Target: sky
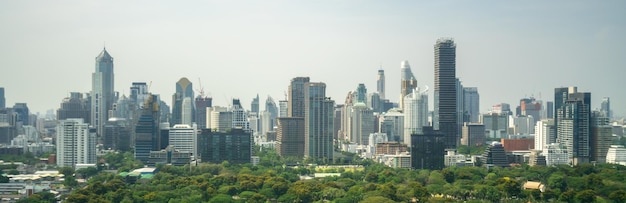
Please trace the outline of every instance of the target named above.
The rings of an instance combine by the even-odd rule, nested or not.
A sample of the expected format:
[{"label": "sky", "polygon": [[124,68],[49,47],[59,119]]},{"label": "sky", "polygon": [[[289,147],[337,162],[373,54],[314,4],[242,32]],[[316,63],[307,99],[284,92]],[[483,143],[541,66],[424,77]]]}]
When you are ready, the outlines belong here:
[{"label": "sky", "polygon": [[[614,115],[626,116],[626,94],[622,88],[626,74],[626,1],[613,0],[601,1],[359,1],[139,1],[28,1],[0,1],[0,87],[4,87],[7,105],[11,106],[17,102],[26,102],[33,113],[59,108],[61,100],[72,92],[89,92],[91,88],[91,75],[95,70],[95,57],[105,48],[114,57],[115,89],[122,95],[128,95],[131,82],[150,82],[150,91],[161,96],[166,103],[171,104],[171,96],[175,91],[175,83],[182,77],[187,77],[198,91],[201,83],[205,93],[213,97],[213,105],[227,106],[232,98],[239,98],[248,109],[252,98],[259,94],[263,103],[268,95],[277,100],[283,99],[291,78],[307,75],[313,81],[327,83],[327,94],[339,104],[343,103],[348,92],[356,89],[359,83],[364,83],[370,93],[376,91],[377,69],[385,69],[387,98],[397,103],[400,92],[400,62],[407,59],[420,86],[434,86],[434,44],[438,38],[453,38],[457,45],[456,73],[465,87],[477,87],[480,95],[480,112],[487,112],[495,103],[510,103],[513,109],[521,98],[533,96],[544,101],[553,101],[555,87],[578,86],[578,91],[592,92],[592,109],[599,108],[602,97],[610,97]],[[433,108],[431,91],[429,106]]]}]

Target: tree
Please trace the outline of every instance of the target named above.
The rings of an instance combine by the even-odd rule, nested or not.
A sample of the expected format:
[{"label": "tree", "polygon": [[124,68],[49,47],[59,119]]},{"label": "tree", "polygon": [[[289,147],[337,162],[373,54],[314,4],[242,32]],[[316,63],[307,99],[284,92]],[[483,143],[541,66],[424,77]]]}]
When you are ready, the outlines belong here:
[{"label": "tree", "polygon": [[94,167],[88,167],[86,168],[82,168],[75,171],[78,174],[80,174],[82,178],[87,179],[90,177],[95,176],[99,171]]},{"label": "tree", "polygon": [[72,176],[73,176],[75,172],[73,168],[71,167],[62,167],[58,168],[59,173],[64,175],[65,177]]},{"label": "tree", "polygon": [[621,203],[626,202],[626,191],[622,190],[618,190],[613,192],[607,197],[610,199],[615,202],[619,202]]},{"label": "tree", "polygon": [[594,202],[596,198],[596,195],[594,191],[592,190],[585,190],[578,192],[575,196],[575,198],[579,200],[581,202],[585,202],[587,203]]},{"label": "tree", "polygon": [[363,203],[394,203],[396,202],[388,198],[380,196],[372,196],[374,197],[369,197],[360,202]]}]

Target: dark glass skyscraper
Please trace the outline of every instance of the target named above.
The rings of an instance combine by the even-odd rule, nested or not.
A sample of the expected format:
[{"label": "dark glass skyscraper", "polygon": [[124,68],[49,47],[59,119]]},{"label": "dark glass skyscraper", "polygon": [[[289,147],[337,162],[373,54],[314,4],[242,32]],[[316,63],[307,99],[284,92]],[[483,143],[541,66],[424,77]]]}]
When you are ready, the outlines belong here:
[{"label": "dark glass skyscraper", "polygon": [[71,92],[69,97],[63,99],[59,109],[57,111],[57,120],[65,120],[69,118],[82,118],[85,123],[90,123],[90,117],[91,119],[89,107],[87,101],[80,92]]},{"label": "dark glass skyscraper", "polygon": [[108,111],[111,110],[115,101],[114,82],[114,71],[113,58],[104,48],[99,55],[95,59],[95,71],[92,75],[92,90],[90,95],[91,97],[91,125],[95,127],[99,136],[102,135],[104,123],[109,119]]},{"label": "dark glass skyscraper", "polygon": [[589,163],[591,156],[591,110],[590,105],[591,97],[591,93],[585,92],[577,92],[575,88],[569,88],[569,92],[563,99],[563,103],[557,111],[558,126],[557,127],[557,140],[568,149],[569,163],[573,165],[577,165],[583,163]]},{"label": "dark glass skyscraper", "polygon": [[435,75],[434,100],[434,112],[433,125],[435,130],[438,130],[444,134],[445,138],[445,146],[448,148],[456,148],[459,142],[457,118],[457,99],[456,76],[456,45],[452,39],[439,39],[434,46],[434,54],[435,58],[434,71]]},{"label": "dark glass skyscraper", "polygon": [[140,160],[145,164],[149,164],[150,151],[155,151],[159,150],[160,144],[160,133],[159,126],[160,122],[159,101],[157,96],[151,95],[145,103],[137,123],[135,127],[135,145],[134,149],[135,159]]},{"label": "dark glass skyscraper", "polygon": [[411,140],[411,156],[412,168],[416,169],[420,169],[439,170],[444,168],[444,163],[445,145],[444,141],[445,136],[441,132],[433,130],[432,126],[423,126],[422,133],[414,134],[410,134]]},{"label": "dark glass skyscraper", "polygon": [[253,143],[252,138],[252,133],[246,130],[239,128],[234,128],[227,132],[218,132],[207,129],[203,129],[201,135],[198,136],[198,141],[197,146],[202,162],[217,163],[222,163],[223,161],[227,161],[232,164],[239,164],[250,163],[251,159]]}]

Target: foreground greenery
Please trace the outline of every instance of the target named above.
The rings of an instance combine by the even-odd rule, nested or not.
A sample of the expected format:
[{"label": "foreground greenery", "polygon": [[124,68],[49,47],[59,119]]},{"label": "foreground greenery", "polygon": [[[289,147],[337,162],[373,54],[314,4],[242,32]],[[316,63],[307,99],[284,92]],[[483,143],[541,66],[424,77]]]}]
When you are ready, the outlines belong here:
[{"label": "foreground greenery", "polygon": [[[342,170],[341,176],[318,179],[300,180],[301,175],[312,175],[314,167],[285,167],[285,161],[272,150],[257,153],[262,159],[257,167],[249,164],[237,165],[226,162],[219,164],[203,164],[191,167],[158,166],[158,173],[151,179],[131,180],[111,173],[103,172],[89,178],[87,185],[77,187],[67,198],[66,202],[305,202],[374,202],[378,203],[391,202],[497,202],[554,202],[626,202],[626,167],[617,165],[591,165],[547,167],[536,167],[522,166],[510,168],[454,167],[436,171],[419,170],[394,169],[366,160],[358,160],[359,164],[366,166],[364,170]],[[520,186],[528,180],[542,182],[549,188],[543,193],[537,190],[523,190]],[[134,160],[127,160],[127,164],[120,164],[124,169],[135,164]]]}]

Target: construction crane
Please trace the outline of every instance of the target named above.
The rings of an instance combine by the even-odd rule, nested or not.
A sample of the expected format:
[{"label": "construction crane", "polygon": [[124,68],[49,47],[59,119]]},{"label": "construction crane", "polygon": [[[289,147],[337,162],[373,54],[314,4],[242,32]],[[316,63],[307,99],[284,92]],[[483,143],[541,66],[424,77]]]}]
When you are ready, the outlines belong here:
[{"label": "construction crane", "polygon": [[201,83],[201,79],[199,78],[198,77],[199,85],[199,89],[195,90],[198,91],[200,95],[198,95],[202,98],[206,97],[205,96],[204,91],[204,89]]}]

